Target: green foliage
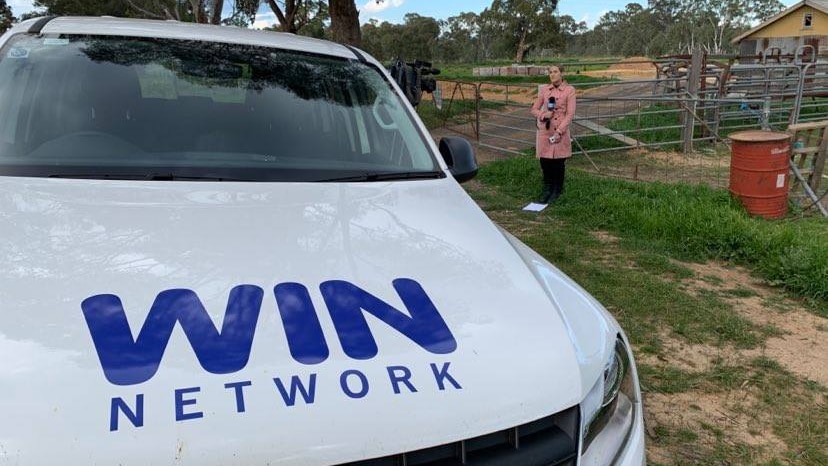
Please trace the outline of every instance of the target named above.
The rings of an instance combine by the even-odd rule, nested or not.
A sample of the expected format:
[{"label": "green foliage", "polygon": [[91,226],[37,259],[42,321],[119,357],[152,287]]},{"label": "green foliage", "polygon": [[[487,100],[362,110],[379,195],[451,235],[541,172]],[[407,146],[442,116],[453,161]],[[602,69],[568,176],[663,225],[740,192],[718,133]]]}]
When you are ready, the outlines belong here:
[{"label": "green foliage", "polygon": [[45,8],[48,14],[57,15],[69,15],[92,16],[108,15],[122,17],[128,16],[129,8],[127,2],[114,0],[34,0],[33,5],[37,8]]},{"label": "green foliage", "polygon": [[515,62],[522,63],[527,52],[535,48],[540,44],[553,44],[560,39],[559,28],[555,13],[559,0],[494,0],[489,8],[485,9],[481,14],[481,30],[486,31],[497,38],[497,45],[506,53],[511,52]]},{"label": "green foliage", "polygon": [[[363,46],[369,53],[386,62],[400,56],[410,61],[417,59],[454,63],[479,63],[496,59],[506,59],[510,63],[567,53],[572,56],[593,55],[657,55],[685,52],[698,46],[715,53],[731,51],[730,39],[750,26],[780,11],[784,6],[777,0],[650,0],[645,8],[638,3],[629,3],[624,9],[605,13],[593,29],[588,30],[585,22],[557,13],[558,0],[493,0],[482,12],[463,12],[445,19],[430,18],[413,13],[406,16],[404,24],[371,21],[361,27]],[[107,15],[178,20],[244,26],[251,23],[259,4],[267,3],[280,21],[273,29],[321,38],[331,38],[331,2],[323,0],[191,0],[35,0],[34,5],[51,14],[70,15]],[[226,3],[232,6],[231,16],[223,18],[215,14]],[[353,0],[344,0],[336,5],[349,5],[356,11]],[[8,26],[0,9],[0,28]]]},{"label": "green foliage", "polygon": [[15,19],[12,13],[11,9],[7,4],[5,0],[0,0],[0,34],[4,33],[6,30],[10,28],[12,24]]},{"label": "green foliage", "polygon": [[652,56],[670,53],[687,53],[693,49],[700,47],[712,53],[723,53],[733,51],[730,40],[754,24],[762,22],[785,8],[779,0],[652,0],[647,9],[636,3],[630,3],[622,10],[612,11],[603,15],[592,30],[571,36],[567,42],[567,53],[642,55]]},{"label": "green foliage", "polygon": [[[804,219],[797,221],[771,221],[749,217],[738,203],[725,190],[715,190],[706,186],[654,183],[645,184],[605,179],[570,170],[567,192],[553,210],[555,215],[591,230],[605,230],[620,237],[648,243],[651,251],[665,253],[682,260],[698,260],[717,259],[751,266],[771,283],[813,300],[815,312],[828,317],[828,223],[821,219]],[[539,183],[537,162],[530,156],[491,163],[482,169],[478,178],[516,198],[517,204],[533,197]]]},{"label": "green foliage", "polygon": [[390,61],[399,57],[406,61],[423,60],[429,61],[433,59],[440,33],[440,24],[433,18],[421,16],[415,13],[405,14],[404,24],[378,23],[375,19],[362,26],[362,47],[372,55],[382,61]]},{"label": "green foliage", "polygon": [[47,14],[54,15],[99,16],[107,15],[111,16],[156,19],[172,19],[182,21],[219,24],[246,25],[251,23],[259,3],[257,0],[232,0],[231,16],[224,18],[220,15],[213,15],[213,8],[220,12],[223,8],[224,0],[202,0],[194,2],[178,0],[132,0],[128,2],[120,0],[34,0],[33,5],[37,8],[43,8]]},{"label": "green foliage", "polygon": [[254,10],[258,9],[258,3],[267,3],[271,10],[276,15],[277,23],[267,29],[271,30],[298,34],[318,38],[324,38],[329,35],[325,25],[330,19],[330,11],[327,0],[285,0],[281,1],[269,0],[262,2],[255,0],[244,0],[248,2],[253,2],[256,6]]},{"label": "green foliage", "polygon": [[483,39],[480,35],[480,27],[477,14],[470,12],[463,12],[440,22],[442,33],[439,39],[439,59],[444,62],[455,62],[478,63],[483,59],[482,47]]},{"label": "green foliage", "polygon": [[321,0],[315,0],[302,2],[298,15],[301,20],[298,25],[298,34],[305,36],[323,39],[327,39],[328,37],[326,22],[330,21],[330,15],[327,3]]}]

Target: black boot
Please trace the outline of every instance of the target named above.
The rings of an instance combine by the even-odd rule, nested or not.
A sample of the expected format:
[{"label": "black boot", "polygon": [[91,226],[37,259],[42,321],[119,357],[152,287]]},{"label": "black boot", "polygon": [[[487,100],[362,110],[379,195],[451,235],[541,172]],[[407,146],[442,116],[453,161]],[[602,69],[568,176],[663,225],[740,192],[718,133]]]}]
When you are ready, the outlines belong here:
[{"label": "black boot", "polygon": [[554,189],[552,183],[544,183],[542,192],[537,202],[540,204],[548,204],[552,199],[554,195]]},{"label": "black boot", "polygon": [[552,177],[552,195],[550,198],[550,202],[551,202],[557,199],[562,195],[564,191],[565,171],[565,159],[555,160],[556,163],[553,170]]}]

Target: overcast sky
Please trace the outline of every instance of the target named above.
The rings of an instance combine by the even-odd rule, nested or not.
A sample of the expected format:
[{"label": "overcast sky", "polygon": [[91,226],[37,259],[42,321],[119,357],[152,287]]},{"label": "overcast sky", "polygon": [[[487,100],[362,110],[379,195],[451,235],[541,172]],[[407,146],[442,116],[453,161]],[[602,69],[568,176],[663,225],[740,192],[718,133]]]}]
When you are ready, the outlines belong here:
[{"label": "overcast sky", "polygon": [[[383,21],[401,23],[406,13],[414,13],[439,19],[443,19],[468,11],[478,13],[492,4],[491,0],[386,0],[381,3],[377,4],[375,0],[357,0],[357,5],[360,11],[360,17],[362,24],[373,18]],[[632,1],[626,0],[560,0],[558,6],[559,14],[564,15],[569,15],[580,21],[586,21],[589,27],[593,26],[601,15],[607,12],[622,9]],[[265,4],[260,8],[255,26],[262,27],[275,23],[275,16]],[[33,9],[31,0],[7,0],[7,4],[11,7],[14,14],[18,16]],[[795,4],[799,0],[781,0],[787,6]],[[636,2],[646,6],[646,0]]]}]

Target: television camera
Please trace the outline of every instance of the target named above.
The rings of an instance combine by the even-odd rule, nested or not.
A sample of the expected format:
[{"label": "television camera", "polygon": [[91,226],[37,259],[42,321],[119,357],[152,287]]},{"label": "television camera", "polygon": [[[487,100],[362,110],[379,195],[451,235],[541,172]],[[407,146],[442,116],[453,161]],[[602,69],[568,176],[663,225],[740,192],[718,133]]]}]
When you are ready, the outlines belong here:
[{"label": "television camera", "polygon": [[415,107],[420,103],[423,92],[432,93],[437,89],[437,84],[436,79],[432,76],[440,74],[440,70],[432,66],[432,63],[425,61],[417,60],[413,62],[406,62],[399,58],[394,62],[389,69],[391,76],[399,86],[410,103]]}]

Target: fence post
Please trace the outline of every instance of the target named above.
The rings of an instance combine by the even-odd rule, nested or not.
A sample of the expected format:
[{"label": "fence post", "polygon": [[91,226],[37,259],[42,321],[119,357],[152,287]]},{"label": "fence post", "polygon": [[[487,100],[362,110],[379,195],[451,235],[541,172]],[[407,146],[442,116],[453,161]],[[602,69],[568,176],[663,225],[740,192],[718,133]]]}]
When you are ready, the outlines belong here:
[{"label": "fence post", "polygon": [[801,107],[805,84],[806,75],[813,63],[810,63],[798,68],[800,74],[798,84],[797,92],[795,97],[794,106],[790,119],[790,124],[794,124],[798,123],[801,112]]},{"label": "fence post", "polygon": [[683,151],[685,154],[693,151],[693,136],[694,132],[697,92],[702,70],[703,55],[701,49],[695,49],[692,55],[691,64],[688,73],[687,87],[686,91],[689,98],[685,100],[685,113],[683,135]]},{"label": "fence post", "polygon": [[641,134],[641,116],[642,104],[639,99],[638,104],[636,124],[636,146],[640,148]]},{"label": "fence post", "polygon": [[480,116],[481,94],[481,87],[483,83],[478,83],[475,87],[475,93],[474,97],[475,101],[475,123],[474,127],[475,131],[475,136],[478,143],[480,142]]}]

